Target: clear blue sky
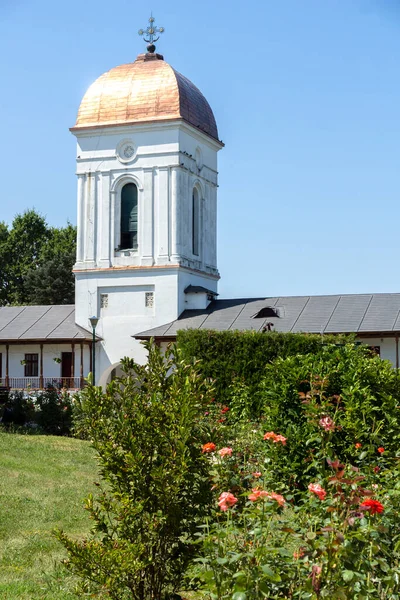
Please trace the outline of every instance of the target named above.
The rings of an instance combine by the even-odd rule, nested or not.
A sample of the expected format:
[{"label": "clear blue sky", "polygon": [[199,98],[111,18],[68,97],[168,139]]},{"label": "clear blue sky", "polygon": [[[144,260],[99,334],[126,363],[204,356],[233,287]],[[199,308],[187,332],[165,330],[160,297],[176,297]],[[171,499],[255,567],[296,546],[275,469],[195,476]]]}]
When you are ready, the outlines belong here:
[{"label": "clear blue sky", "polygon": [[146,26],[151,8],[159,25],[167,28],[157,47],[166,60],[200,87],[213,108],[225,147],[219,154],[219,243],[220,295],[227,297],[400,291],[399,265],[400,251],[400,0],[246,0],[205,0],[201,2],[110,0],[0,0],[0,34],[1,72],[0,105],[2,143],[0,147],[2,209],[0,219],[10,222],[15,214],[35,206],[54,226],[76,221],[75,140],[67,129],[73,125],[81,97],[94,79],[113,66],[134,60],[145,47],[136,30]]}]

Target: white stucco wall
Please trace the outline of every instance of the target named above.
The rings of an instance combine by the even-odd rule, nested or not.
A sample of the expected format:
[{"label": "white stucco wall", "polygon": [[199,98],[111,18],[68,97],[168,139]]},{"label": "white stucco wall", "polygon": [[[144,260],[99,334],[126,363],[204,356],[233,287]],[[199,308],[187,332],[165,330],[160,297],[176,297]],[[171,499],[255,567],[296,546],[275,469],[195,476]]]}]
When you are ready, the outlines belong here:
[{"label": "white stucco wall", "polygon": [[[75,265],[76,283],[76,323],[88,330],[88,319],[93,315],[100,317],[96,332],[102,339],[96,350],[96,382],[100,381],[102,373],[109,372],[126,355],[140,362],[146,361],[145,349],[132,336],[137,333],[176,320],[186,306],[185,288],[189,285],[200,285],[216,292],[219,275],[217,267],[217,153],[222,145],[180,120],[172,123],[154,123],[120,127],[109,127],[77,132],[78,220],[77,260]],[[138,250],[119,250],[121,189],[127,182],[134,182],[138,190]],[[192,196],[196,186],[199,200],[199,254],[194,256],[192,245]],[[154,307],[146,306],[146,293],[154,293]],[[134,153],[128,159],[124,155],[124,150],[128,147]],[[103,300],[105,296],[107,305],[102,307]]]},{"label": "white stucco wall", "polygon": [[[25,374],[25,368],[21,361],[25,359],[25,354],[33,353],[38,354],[38,377],[40,374],[40,344],[9,344],[9,377],[14,378],[24,378]],[[72,352],[72,348],[71,344],[43,344],[43,376],[46,378],[61,378],[61,364],[54,362],[53,358],[61,358],[61,352]],[[83,376],[87,378],[90,368],[90,352],[88,344],[83,344]],[[75,346],[74,377],[80,377],[81,352],[79,341]],[[6,347],[3,343],[0,347],[2,370],[2,378],[4,381],[6,374]]]},{"label": "white stucco wall", "polygon": [[361,338],[357,340],[369,346],[380,346],[380,357],[384,360],[389,360],[392,364],[393,367],[396,367],[396,342],[395,338],[391,338],[387,337],[383,338],[377,337],[373,337],[369,338]]}]

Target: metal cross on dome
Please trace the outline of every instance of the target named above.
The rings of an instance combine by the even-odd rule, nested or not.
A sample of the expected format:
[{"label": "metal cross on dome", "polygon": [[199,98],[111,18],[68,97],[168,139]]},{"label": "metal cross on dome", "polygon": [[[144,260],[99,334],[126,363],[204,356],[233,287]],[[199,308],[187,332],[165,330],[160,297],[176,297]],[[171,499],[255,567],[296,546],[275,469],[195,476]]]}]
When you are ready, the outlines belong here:
[{"label": "metal cross on dome", "polygon": [[149,26],[145,30],[141,28],[138,32],[139,35],[143,37],[148,44],[152,45],[161,37],[157,34],[161,34],[165,31],[165,27],[159,27],[155,26],[155,19],[152,15],[149,19]]}]

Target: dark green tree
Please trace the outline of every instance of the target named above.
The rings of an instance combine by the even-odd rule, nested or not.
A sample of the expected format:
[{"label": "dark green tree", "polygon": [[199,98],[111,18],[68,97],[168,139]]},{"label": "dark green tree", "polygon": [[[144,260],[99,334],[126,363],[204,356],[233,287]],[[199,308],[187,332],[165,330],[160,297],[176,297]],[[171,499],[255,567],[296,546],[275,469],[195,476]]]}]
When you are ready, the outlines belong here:
[{"label": "dark green tree", "polygon": [[28,271],[25,279],[24,288],[25,292],[30,304],[40,305],[69,304],[74,304],[74,278],[71,265],[73,264],[75,257],[75,253],[70,253],[62,255],[56,256],[36,269]]},{"label": "dark green tree", "polygon": [[49,227],[44,217],[33,209],[29,209],[22,214],[16,216],[10,228],[0,222],[0,305],[43,304],[63,304],[73,302],[74,292],[74,280],[71,273],[75,258],[76,238],[76,228],[68,223],[66,227],[60,228]]}]

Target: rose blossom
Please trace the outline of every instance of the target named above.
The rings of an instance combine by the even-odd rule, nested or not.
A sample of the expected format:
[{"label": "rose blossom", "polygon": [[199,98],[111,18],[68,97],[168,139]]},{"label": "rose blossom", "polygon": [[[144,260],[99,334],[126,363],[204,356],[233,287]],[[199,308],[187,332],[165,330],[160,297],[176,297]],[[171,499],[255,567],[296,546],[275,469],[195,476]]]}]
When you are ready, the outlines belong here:
[{"label": "rose blossom", "polygon": [[325,416],[319,420],[319,425],[326,431],[333,431],[335,428],[335,424],[333,420],[329,416]]},{"label": "rose blossom", "polygon": [[326,496],[326,491],[319,485],[321,484],[314,483],[310,483],[308,487],[308,490],[312,492],[318,496],[320,500],[324,500]]},{"label": "rose blossom", "polygon": [[234,506],[238,500],[232,493],[228,492],[223,492],[219,497],[218,505],[223,512],[227,511],[230,507]]},{"label": "rose blossom", "polygon": [[384,506],[378,501],[374,499],[370,498],[368,498],[360,504],[360,508],[363,508],[369,511],[371,515],[373,515],[377,513],[382,513],[384,510]]},{"label": "rose blossom", "polygon": [[222,457],[229,456],[229,458],[232,454],[232,448],[228,447],[224,447],[218,451],[218,454]]},{"label": "rose blossom", "polygon": [[285,503],[285,499],[281,495],[274,492],[270,492],[256,488],[253,488],[252,493],[248,497],[250,501],[255,502],[261,498],[266,498],[271,500],[275,500],[282,507]]},{"label": "rose blossom", "polygon": [[216,450],[216,446],[214,443],[210,442],[205,444],[202,447],[202,452],[205,453],[210,453],[215,451]]},{"label": "rose blossom", "polygon": [[356,449],[360,449],[362,446],[362,444],[358,442],[356,444],[355,442],[355,447]]},{"label": "rose blossom", "polygon": [[380,447],[377,449],[378,453],[383,454],[385,451],[384,447]]},{"label": "rose blossom", "polygon": [[286,445],[287,438],[279,434],[277,434],[273,432],[268,432],[264,434],[263,439],[266,440],[271,439],[274,443],[278,443],[280,442],[284,445]]}]

